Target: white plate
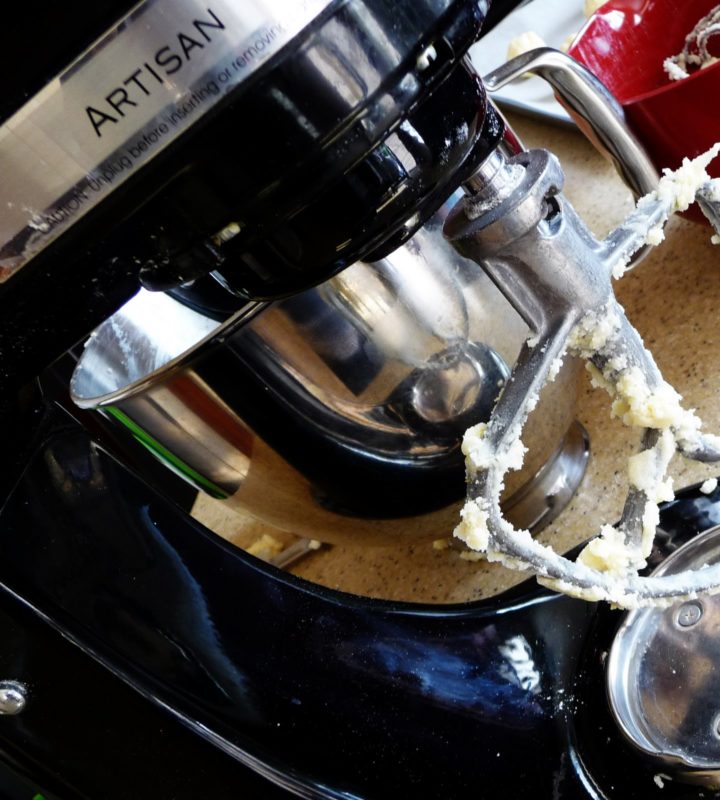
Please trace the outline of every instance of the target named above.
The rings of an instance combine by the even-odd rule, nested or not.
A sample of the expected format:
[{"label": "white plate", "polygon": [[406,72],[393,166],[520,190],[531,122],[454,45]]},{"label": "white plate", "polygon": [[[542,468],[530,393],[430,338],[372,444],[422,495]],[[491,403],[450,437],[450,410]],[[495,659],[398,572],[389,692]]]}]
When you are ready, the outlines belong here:
[{"label": "white plate", "polygon": [[[508,45],[512,39],[521,34],[530,31],[537,33],[548,46],[559,48],[570,35],[577,34],[588,20],[584,17],[582,0],[533,0],[514,11],[470,49],[470,54],[473,64],[481,75],[485,75],[506,61]],[[555,99],[551,88],[539,77],[520,78],[490,95],[499,105],[546,118],[559,123],[573,124],[569,116]]]}]

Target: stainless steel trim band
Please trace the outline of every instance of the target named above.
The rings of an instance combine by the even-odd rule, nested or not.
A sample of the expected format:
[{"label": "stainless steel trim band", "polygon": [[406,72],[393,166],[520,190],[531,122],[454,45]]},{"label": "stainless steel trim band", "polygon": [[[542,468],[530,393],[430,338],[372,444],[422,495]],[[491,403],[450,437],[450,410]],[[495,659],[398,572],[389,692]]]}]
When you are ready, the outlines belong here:
[{"label": "stainless steel trim band", "polygon": [[0,284],[6,280],[213,107],[228,92],[239,85],[325,9],[333,0],[184,0],[144,0],[0,127],[0,208]]}]

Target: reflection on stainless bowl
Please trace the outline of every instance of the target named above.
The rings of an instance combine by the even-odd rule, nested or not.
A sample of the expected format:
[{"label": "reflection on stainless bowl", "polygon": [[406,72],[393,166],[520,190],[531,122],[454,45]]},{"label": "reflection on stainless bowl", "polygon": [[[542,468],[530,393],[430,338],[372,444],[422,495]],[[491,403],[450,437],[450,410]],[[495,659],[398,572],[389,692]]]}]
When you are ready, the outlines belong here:
[{"label": "reflection on stainless bowl", "polygon": [[[523,322],[480,269],[457,254],[441,237],[442,212],[405,245],[380,262],[356,264],[329,281],[302,294],[270,305],[250,304],[222,324],[168,296],[143,291],[93,333],[78,364],[71,385],[73,399],[82,407],[100,409],[106,418],[120,424],[167,465],[201,489],[278,528],[328,542],[363,536],[374,543],[391,537],[444,536],[451,532],[464,490],[464,468],[459,446],[464,429],[488,416],[528,331]],[[525,467],[508,483],[506,506],[518,525],[545,524],[561,509],[583,475],[586,444],[576,433],[565,441],[574,417],[576,366],[568,364],[532,414],[524,438],[529,448]]]}]

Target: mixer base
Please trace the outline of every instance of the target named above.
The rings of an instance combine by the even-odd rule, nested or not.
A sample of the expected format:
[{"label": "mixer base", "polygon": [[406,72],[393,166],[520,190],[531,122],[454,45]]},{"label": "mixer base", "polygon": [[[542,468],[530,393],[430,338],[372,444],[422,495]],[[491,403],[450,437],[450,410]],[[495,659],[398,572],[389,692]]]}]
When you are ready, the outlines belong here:
[{"label": "mixer base", "polygon": [[[6,718],[0,731],[0,761],[22,764],[24,774],[45,773],[36,783],[52,798],[55,780],[91,797],[149,797],[145,789],[127,791],[132,774],[150,770],[171,783],[191,761],[192,739],[196,741],[200,774],[211,757],[232,788],[242,786],[242,763],[306,798],[403,796],[461,798],[481,790],[487,800],[524,795],[530,785],[537,797],[576,800],[672,798],[680,796],[672,784],[660,790],[653,779],[655,771],[628,745],[611,720],[603,685],[604,658],[621,618],[617,611],[550,593],[531,580],[488,600],[443,607],[371,600],[316,586],[266,566],[211,533],[108,456],[65,420],[40,443],[0,511],[0,628],[5,644],[1,677],[29,684],[28,708],[16,718]],[[664,508],[653,564],[696,533],[720,522],[720,498],[689,490]],[[120,752],[135,748],[126,774],[106,785],[115,735],[133,707],[139,715]],[[67,731],[91,732],[103,753],[92,770],[78,738]],[[153,699],[158,714],[171,714],[190,730],[144,718],[146,701],[138,695]],[[189,749],[166,759],[157,737],[169,748],[170,734],[182,737]],[[94,674],[112,684],[97,703]],[[174,797],[225,796],[222,792],[189,790]],[[68,728],[69,715],[82,723]]]}]

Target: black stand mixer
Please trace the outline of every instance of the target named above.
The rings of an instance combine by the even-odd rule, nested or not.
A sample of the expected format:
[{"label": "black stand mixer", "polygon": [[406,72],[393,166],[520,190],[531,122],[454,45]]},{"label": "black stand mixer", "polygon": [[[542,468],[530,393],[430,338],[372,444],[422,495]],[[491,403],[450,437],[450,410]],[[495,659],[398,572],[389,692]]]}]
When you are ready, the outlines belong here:
[{"label": "black stand mixer", "polygon": [[[290,10],[276,0],[206,5],[149,0],[133,7],[86,8],[71,32],[5,96],[0,141],[5,216],[0,224],[0,366],[6,439],[0,519],[2,617],[6,640],[0,696],[2,753],[19,775],[31,775],[46,797],[212,797],[281,793],[246,768],[303,797],[467,796],[646,797],[659,788],[653,777],[669,759],[678,773],[714,785],[711,755],[650,745],[638,746],[638,711],[607,706],[602,673],[618,622],[609,611],[528,583],[479,604],[431,607],[366,600],[301,582],[228,545],[189,516],[193,485],[282,526],[303,517],[307,537],[424,535],[452,523],[465,490],[460,438],[465,427],[487,418],[502,386],[509,381],[489,431],[500,440],[523,414],[580,314],[570,314],[569,266],[552,287],[547,267],[554,257],[581,264],[597,292],[583,312],[610,301],[609,270],[636,250],[672,209],[659,200],[601,243],[594,241],[561,195],[562,172],[544,150],[522,154],[464,55],[479,35],[488,4],[446,0],[306,0]],[[638,197],[654,189],[658,178],[601,86],[567,57],[541,50],[489,76],[490,87],[530,69],[542,73],[589,126]],[[650,565],[717,520],[720,511],[707,497],[670,503]],[[558,512],[581,478],[587,447],[577,435],[564,445],[578,455],[564,487],[538,510],[520,502],[528,491],[515,486],[504,507],[517,526],[537,527]],[[494,291],[498,310],[489,330],[514,313],[513,346],[538,333],[538,342],[524,346],[512,377],[503,349],[475,337],[473,303]],[[474,264],[436,248],[441,223],[460,251],[481,262],[509,303]],[[534,556],[505,541],[498,516],[492,546],[530,564]],[[394,307],[401,298],[402,349],[377,306]],[[629,498],[627,539],[636,539],[644,496]],[[698,439],[688,454],[714,459],[712,443]],[[82,719],[83,735],[61,733],[68,714]],[[178,764],[196,759],[213,767],[190,776]],[[566,571],[537,568],[548,579],[563,581]],[[543,241],[532,249],[518,243],[530,232]],[[474,501],[483,493],[482,477],[470,481]],[[72,349],[94,330],[83,354]]]}]

